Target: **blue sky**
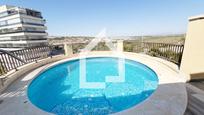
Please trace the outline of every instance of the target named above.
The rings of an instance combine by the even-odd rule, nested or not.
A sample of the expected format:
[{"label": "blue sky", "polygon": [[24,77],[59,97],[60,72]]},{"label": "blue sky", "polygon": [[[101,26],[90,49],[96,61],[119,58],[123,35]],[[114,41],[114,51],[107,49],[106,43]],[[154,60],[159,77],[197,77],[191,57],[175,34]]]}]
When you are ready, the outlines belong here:
[{"label": "blue sky", "polygon": [[106,28],[108,35],[115,36],[119,36],[132,35],[130,36],[139,35],[153,35],[176,34],[185,33],[187,29],[188,17],[204,13],[204,0],[0,0],[1,5],[5,4],[31,8],[38,10],[42,12],[43,16],[47,21],[46,25],[48,28],[47,32],[51,35],[78,35],[93,36],[97,34],[101,29]]}]

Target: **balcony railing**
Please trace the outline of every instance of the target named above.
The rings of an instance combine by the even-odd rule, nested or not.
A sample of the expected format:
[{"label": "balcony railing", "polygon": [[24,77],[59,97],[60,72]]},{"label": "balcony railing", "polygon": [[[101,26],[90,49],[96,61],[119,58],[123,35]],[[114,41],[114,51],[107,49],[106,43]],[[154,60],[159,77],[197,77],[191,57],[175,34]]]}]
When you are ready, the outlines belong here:
[{"label": "balcony railing", "polygon": [[124,41],[124,51],[130,52],[141,53],[147,54],[153,56],[165,59],[174,63],[178,65],[179,67],[181,62],[184,46],[185,45],[170,44],[164,43],[160,43],[144,42],[138,42],[128,41]]},{"label": "balcony railing", "polygon": [[11,30],[13,31],[1,32],[0,31],[0,35],[10,34],[17,33],[25,32],[26,33],[44,33],[42,34],[46,33],[45,34],[47,33],[44,31],[35,31],[21,30]]},{"label": "balcony railing", "polygon": [[[62,45],[58,45],[54,46],[36,47],[24,49],[22,50],[12,51],[8,53],[0,51],[0,76],[5,74],[10,71],[28,63],[33,62],[37,62],[38,60],[53,56],[54,55],[64,54],[64,49]],[[124,51],[129,52],[142,53],[161,58],[165,59],[174,63],[180,66],[183,51],[184,47],[183,45],[170,44],[160,43],[140,42],[130,41],[125,40],[123,44]],[[82,50],[81,49],[85,48],[88,43],[71,43],[73,44],[68,44],[70,45],[72,49],[72,53],[78,53]],[[103,43],[104,42],[100,43],[91,50],[93,51],[109,51],[110,49]]]},{"label": "balcony railing", "polygon": [[30,16],[38,18],[42,18],[40,19],[44,18],[42,17],[40,12],[30,10],[26,9],[27,10],[25,14],[25,12],[18,11],[13,9],[8,11],[2,12],[0,13],[8,13],[4,15],[6,16],[4,16],[0,17],[1,18],[13,15],[18,14]]},{"label": "balcony railing", "polygon": [[64,54],[64,49],[59,47],[62,47],[60,46],[45,46],[43,47],[38,47],[28,48],[26,49],[13,51],[9,52],[2,50],[0,50],[0,76],[3,75],[12,70],[15,69],[17,70],[17,68],[28,63],[35,62],[39,61],[38,60],[54,56],[55,55]]}]

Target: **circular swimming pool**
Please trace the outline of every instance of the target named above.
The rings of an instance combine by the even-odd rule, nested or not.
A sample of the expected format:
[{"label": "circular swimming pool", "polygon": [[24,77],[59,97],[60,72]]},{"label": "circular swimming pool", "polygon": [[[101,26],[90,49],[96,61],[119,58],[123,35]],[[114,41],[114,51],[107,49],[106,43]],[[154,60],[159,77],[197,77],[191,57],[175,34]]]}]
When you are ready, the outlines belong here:
[{"label": "circular swimming pool", "polygon": [[[124,61],[124,71],[119,66],[120,60],[119,58],[105,57],[96,57],[92,58],[87,58],[85,62],[86,64],[85,72],[86,76],[86,83],[101,83],[105,84],[105,88],[98,88],[97,85],[93,88],[80,87],[81,80],[80,73],[80,60],[78,59],[65,62],[54,66],[44,71],[37,76],[30,84],[28,88],[28,97],[31,102],[36,106],[41,109],[55,114],[62,115],[68,115],[66,114],[75,115],[88,115],[92,114],[103,115],[115,113],[122,111],[137,105],[146,99],[154,92],[158,85],[158,78],[154,71],[145,65],[135,61],[126,59]],[[114,78],[120,77],[120,73],[124,74],[124,80],[115,82],[107,81],[107,76]]]}]

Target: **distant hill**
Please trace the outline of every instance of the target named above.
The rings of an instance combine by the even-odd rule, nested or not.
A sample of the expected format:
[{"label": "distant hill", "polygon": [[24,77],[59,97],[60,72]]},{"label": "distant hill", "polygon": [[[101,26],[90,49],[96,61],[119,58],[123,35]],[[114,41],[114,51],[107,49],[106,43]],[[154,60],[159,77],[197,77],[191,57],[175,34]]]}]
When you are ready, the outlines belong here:
[{"label": "distant hill", "polygon": [[[110,38],[119,39],[128,40],[140,42],[148,42],[163,43],[180,44],[184,44],[185,40],[185,34],[182,34],[178,35],[171,35],[155,36],[126,36],[116,37],[112,37]],[[67,36],[61,37],[62,36],[58,37],[50,37],[48,40],[50,44],[54,43],[58,42],[56,43],[71,42],[69,43],[74,42],[85,42],[85,41],[87,42],[94,38],[95,37],[81,36]]]},{"label": "distant hill", "polygon": [[184,44],[185,40],[185,34],[182,34],[178,35],[172,35],[156,36],[132,36],[128,38],[130,39],[127,39],[127,40],[139,42],[150,42],[159,43],[163,43],[178,44]]},{"label": "distant hill", "polygon": [[165,43],[180,44],[184,44],[185,40],[185,36],[183,33],[182,35],[178,35],[164,36],[153,36],[143,37],[144,42],[154,42]]}]

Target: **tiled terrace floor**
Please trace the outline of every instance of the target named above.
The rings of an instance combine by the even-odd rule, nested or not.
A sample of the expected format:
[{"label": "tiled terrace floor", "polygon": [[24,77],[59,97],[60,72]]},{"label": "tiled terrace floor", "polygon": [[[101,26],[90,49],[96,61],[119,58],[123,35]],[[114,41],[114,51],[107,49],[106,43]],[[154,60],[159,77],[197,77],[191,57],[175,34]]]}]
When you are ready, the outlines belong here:
[{"label": "tiled terrace floor", "polygon": [[188,105],[185,115],[204,115],[204,80],[199,80],[201,81],[194,81],[186,84],[187,91],[188,95]]}]

